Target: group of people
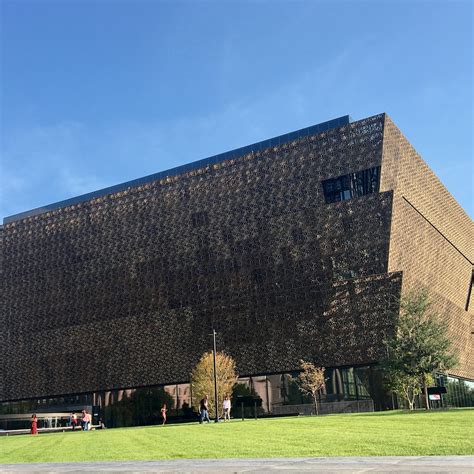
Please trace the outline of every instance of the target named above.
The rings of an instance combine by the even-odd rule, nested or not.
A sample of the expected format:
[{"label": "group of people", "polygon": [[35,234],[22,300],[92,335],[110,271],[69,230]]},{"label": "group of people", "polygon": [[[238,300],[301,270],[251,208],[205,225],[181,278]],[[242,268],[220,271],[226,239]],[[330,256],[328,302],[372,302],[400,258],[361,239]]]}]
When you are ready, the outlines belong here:
[{"label": "group of people", "polygon": [[[200,402],[199,424],[205,421],[210,422],[209,411],[209,399],[208,395],[206,395]],[[92,417],[86,410],[82,410],[81,417],[81,428],[83,431],[87,431],[91,429]],[[230,421],[231,402],[230,397],[226,395],[223,401],[223,421]],[[78,417],[75,412],[72,412],[69,418],[69,424],[74,432],[79,422]],[[31,421],[31,434],[34,435],[38,434],[37,425],[38,422],[36,414],[33,414]],[[165,425],[167,421],[167,405],[163,404],[161,411],[162,424]],[[99,428],[105,428],[103,421],[99,419]]]},{"label": "group of people", "polygon": [[[92,419],[91,415],[86,411],[88,410],[82,410],[81,425],[81,427],[83,431],[87,431],[91,429],[91,425]],[[71,420],[72,430],[74,431],[75,428],[77,424],[77,418],[74,412],[72,412],[71,416]],[[74,421],[75,418],[75,423]]]},{"label": "group of people", "polygon": [[[86,410],[82,410],[81,417],[81,428],[83,431],[87,431],[91,429],[92,418],[90,414]],[[69,424],[72,428],[73,432],[76,428],[78,424],[78,418],[75,412],[72,412],[69,418]]]},{"label": "group of people", "polygon": [[[204,395],[206,396],[200,401],[200,412],[199,423],[201,424],[205,421],[210,422],[209,413],[209,399],[208,395]],[[231,401],[229,396],[225,395],[223,402],[223,418],[224,422],[226,421],[230,421]]]},{"label": "group of people", "polygon": [[[209,399],[208,395],[204,395],[206,396],[200,401],[199,420],[201,424],[205,421],[210,422],[209,411]],[[231,402],[230,397],[226,395],[223,401],[223,421],[230,421]],[[167,421],[167,405],[163,404],[161,411],[162,425],[165,425]]]},{"label": "group of people", "polygon": [[[92,417],[87,410],[82,410],[80,421],[81,423],[81,428],[83,431],[87,431],[91,429],[92,425]],[[31,434],[34,435],[38,434],[38,422],[37,415],[33,414],[31,418]],[[78,416],[73,411],[69,417],[69,424],[74,432],[79,422]],[[99,428],[105,428],[105,426],[101,419],[99,422]]]},{"label": "group of people", "polygon": [[[205,421],[210,422],[209,411],[209,399],[208,395],[204,395],[206,396],[200,401],[199,420],[201,424]],[[230,421],[231,402],[230,397],[226,395],[223,401],[223,414],[222,416],[224,421]],[[166,403],[162,405],[161,412],[162,425],[165,425],[167,421],[167,413],[168,411]]]}]

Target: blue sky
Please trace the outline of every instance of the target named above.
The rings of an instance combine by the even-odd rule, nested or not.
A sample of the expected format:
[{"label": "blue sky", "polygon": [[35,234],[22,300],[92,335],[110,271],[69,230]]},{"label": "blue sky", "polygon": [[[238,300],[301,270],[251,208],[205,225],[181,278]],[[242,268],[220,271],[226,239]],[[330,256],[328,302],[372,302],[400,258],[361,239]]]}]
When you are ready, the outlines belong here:
[{"label": "blue sky", "polygon": [[159,171],[347,114],[357,119],[386,111],[462,206],[473,217],[472,113],[473,105],[472,74],[473,39],[472,34],[473,9],[470,1],[237,1],[119,1],[111,0],[55,1],[1,0],[1,117],[0,130],[1,173],[0,218]]}]

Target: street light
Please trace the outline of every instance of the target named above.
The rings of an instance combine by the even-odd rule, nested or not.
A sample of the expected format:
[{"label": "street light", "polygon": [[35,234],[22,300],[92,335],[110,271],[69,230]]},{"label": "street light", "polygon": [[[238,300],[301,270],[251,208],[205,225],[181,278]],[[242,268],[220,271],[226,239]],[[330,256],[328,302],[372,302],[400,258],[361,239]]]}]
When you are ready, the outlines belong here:
[{"label": "street light", "polygon": [[214,387],[215,409],[215,420],[216,424],[219,420],[218,415],[218,398],[217,383],[217,379],[216,358],[216,332],[213,328],[213,334],[212,332],[213,340],[213,355],[214,377]]}]

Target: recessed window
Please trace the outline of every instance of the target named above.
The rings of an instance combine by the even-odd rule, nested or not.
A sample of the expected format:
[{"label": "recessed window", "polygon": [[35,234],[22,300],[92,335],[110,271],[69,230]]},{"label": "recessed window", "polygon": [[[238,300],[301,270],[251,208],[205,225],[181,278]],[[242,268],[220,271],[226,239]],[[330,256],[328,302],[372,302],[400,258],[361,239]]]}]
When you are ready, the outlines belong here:
[{"label": "recessed window", "polygon": [[380,166],[372,168],[326,180],[322,182],[325,199],[326,203],[330,203],[342,201],[372,193],[379,192],[380,182]]}]

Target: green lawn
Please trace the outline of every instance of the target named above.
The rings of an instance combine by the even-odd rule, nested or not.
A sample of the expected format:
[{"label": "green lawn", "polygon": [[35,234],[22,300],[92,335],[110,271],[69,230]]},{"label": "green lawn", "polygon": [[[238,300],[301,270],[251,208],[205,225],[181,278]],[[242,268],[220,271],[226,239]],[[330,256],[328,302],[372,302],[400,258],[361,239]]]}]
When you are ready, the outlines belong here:
[{"label": "green lawn", "polygon": [[359,414],[330,415],[317,417],[293,417],[262,420],[233,420],[229,423],[193,424],[114,429],[101,431],[47,434],[0,437],[0,463],[87,461],[126,460],[147,460],[189,458],[254,457],[382,456],[409,455],[472,455],[474,436],[474,409],[459,409],[442,412],[417,412],[413,413],[391,412]]}]

